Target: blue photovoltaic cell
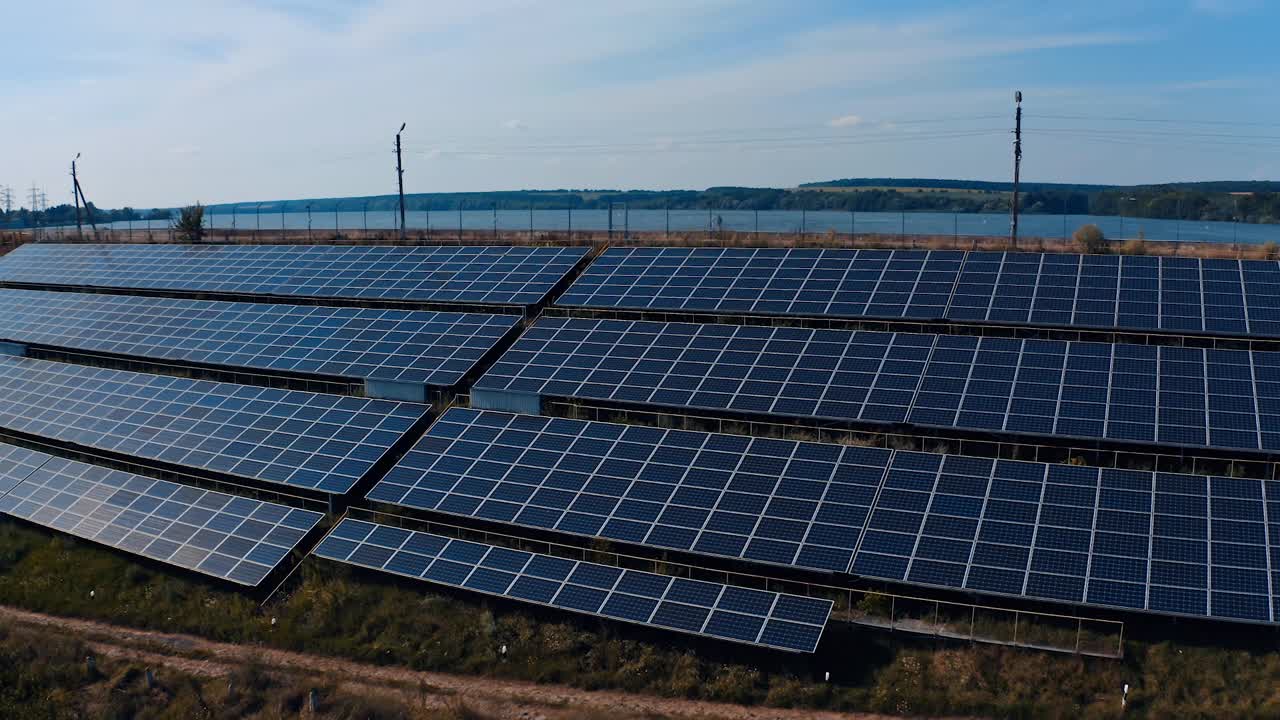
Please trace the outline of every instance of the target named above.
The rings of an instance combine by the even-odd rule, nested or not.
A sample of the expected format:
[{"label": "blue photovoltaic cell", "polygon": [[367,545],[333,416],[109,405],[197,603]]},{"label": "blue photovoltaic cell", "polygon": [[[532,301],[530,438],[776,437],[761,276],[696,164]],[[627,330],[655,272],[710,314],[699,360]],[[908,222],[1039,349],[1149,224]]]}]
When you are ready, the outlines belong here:
[{"label": "blue photovoltaic cell", "polygon": [[0,355],[0,427],[76,445],[270,482],[334,493],[347,492],[430,408],[424,405],[203,381]]},{"label": "blue photovoltaic cell", "polygon": [[203,301],[164,298],[0,289],[0,339],[106,353],[238,367],[447,386],[454,385],[519,322],[515,316]]},{"label": "blue photovoltaic cell", "polygon": [[1240,336],[1280,337],[1280,263],[1272,261],[1056,253],[722,248],[612,248],[594,262],[558,302],[564,306],[681,312],[701,312],[865,318],[940,319],[958,322]]},{"label": "blue photovoltaic cell", "polygon": [[897,451],[894,455],[853,565],[854,574],[909,583],[1141,611],[1267,623],[1280,622],[1275,612],[1276,586],[1271,563],[1278,554],[1276,524],[1280,503],[1267,504],[1263,498],[1280,498],[1280,482],[1081,467]]},{"label": "blue photovoltaic cell", "polygon": [[898,423],[984,432],[1110,440],[1115,442],[1280,452],[1280,352],[1271,352],[793,328],[557,318],[542,318],[475,385],[476,394],[492,409],[520,409],[502,405],[504,396],[540,396],[880,424]]},{"label": "blue photovoltaic cell", "polygon": [[564,306],[698,312],[927,319],[942,319],[965,253],[957,251],[789,249],[760,248],[637,248],[611,248],[589,266],[557,304]]},{"label": "blue photovoltaic cell", "polygon": [[54,244],[27,244],[0,258],[0,282],[299,297],[339,297],[371,300],[502,305],[532,305],[541,302],[587,253],[585,247],[523,247],[411,246]]},{"label": "blue photovoltaic cell", "polygon": [[[318,513],[230,495],[28,451],[0,443],[0,477],[9,477],[14,457],[23,456],[25,477],[0,498],[0,511],[46,527],[152,559],[248,586],[256,586],[288,555],[323,516]],[[38,460],[38,469],[25,470]]]},{"label": "blue photovoltaic cell", "polygon": [[52,457],[44,453],[8,444],[0,443],[0,496],[7,492],[23,480]]},{"label": "blue photovoltaic cell", "polygon": [[[715,583],[688,580],[548,556],[387,527],[346,518],[313,551],[319,557],[409,577],[618,620],[794,652],[814,652],[833,606],[829,600],[742,589]],[[464,553],[452,554],[457,545],[467,546]]]},{"label": "blue photovoltaic cell", "polygon": [[437,421],[417,445],[368,493],[371,500],[526,526],[659,547],[832,572],[846,572],[890,453],[886,450],[641,427],[453,408]]}]

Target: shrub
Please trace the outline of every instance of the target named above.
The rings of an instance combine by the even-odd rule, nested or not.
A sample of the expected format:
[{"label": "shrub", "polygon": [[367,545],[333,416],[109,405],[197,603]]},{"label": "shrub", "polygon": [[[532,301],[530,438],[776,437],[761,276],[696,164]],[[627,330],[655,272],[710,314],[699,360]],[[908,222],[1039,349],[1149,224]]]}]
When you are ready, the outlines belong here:
[{"label": "shrub", "polygon": [[1099,254],[1109,252],[1110,244],[1100,228],[1094,224],[1086,224],[1073,233],[1073,240],[1082,252],[1093,254]]},{"label": "shrub", "polygon": [[204,234],[203,218],[204,212],[203,206],[198,201],[195,205],[182,208],[179,217],[175,223],[174,228],[178,238],[186,242],[200,242]]}]

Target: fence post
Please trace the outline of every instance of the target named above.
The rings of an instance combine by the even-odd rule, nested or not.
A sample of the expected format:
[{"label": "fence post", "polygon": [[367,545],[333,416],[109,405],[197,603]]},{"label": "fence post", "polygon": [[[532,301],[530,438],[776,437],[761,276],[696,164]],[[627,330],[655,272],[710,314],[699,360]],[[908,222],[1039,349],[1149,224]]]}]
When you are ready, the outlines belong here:
[{"label": "fence post", "polygon": [[493,238],[496,243],[498,236],[498,209],[496,201],[493,206],[492,225],[493,223]]},{"label": "fence post", "polygon": [[570,207],[567,211],[568,218],[567,227],[568,240],[571,242],[572,240],[572,208]]}]

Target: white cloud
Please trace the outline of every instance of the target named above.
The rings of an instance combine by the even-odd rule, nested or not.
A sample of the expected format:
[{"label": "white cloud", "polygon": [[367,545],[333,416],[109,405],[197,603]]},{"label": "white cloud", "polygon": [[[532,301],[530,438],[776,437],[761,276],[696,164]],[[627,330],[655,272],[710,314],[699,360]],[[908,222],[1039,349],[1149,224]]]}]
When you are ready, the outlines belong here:
[{"label": "white cloud", "polygon": [[503,127],[510,130],[523,131],[528,129],[528,125],[524,122],[518,119],[511,119],[502,123]]},{"label": "white cloud", "polygon": [[838,117],[828,121],[827,126],[834,128],[844,128],[855,127],[862,123],[863,119],[857,115],[850,114]]}]

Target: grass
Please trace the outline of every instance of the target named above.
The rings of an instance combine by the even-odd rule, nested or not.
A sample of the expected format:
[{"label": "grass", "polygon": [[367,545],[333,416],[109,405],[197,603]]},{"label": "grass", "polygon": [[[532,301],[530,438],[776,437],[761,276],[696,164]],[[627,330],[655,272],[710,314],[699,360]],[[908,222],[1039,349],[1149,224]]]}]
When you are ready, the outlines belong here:
[{"label": "grass", "polygon": [[[12,626],[0,625],[0,716],[9,720],[68,720],[91,717],[106,720],[187,720],[194,717],[212,720],[297,718],[306,705],[311,687],[303,678],[277,678],[252,665],[235,669],[230,678],[195,677],[169,668],[153,669],[152,682],[147,681],[148,668],[138,663],[97,656],[91,667],[85,658],[94,655],[93,650],[77,640]],[[435,713],[416,712],[405,704],[385,699],[362,697],[331,687],[319,688],[316,718],[323,720],[395,720],[400,719],[447,720],[469,718],[488,720],[486,716],[468,710],[464,706]]]},{"label": "grass", "polygon": [[[207,637],[414,668],[727,702],[908,714],[960,714],[1031,718],[1118,717],[1120,686],[1130,683],[1130,714],[1151,717],[1250,717],[1280,715],[1280,654],[1130,643],[1125,661],[1102,660],[992,646],[912,640],[906,636],[834,625],[818,655],[810,658],[769,654],[626,627],[432,593],[428,586],[378,582],[335,565],[309,559],[291,592],[261,610],[243,594],[136,564],[120,554],[8,521],[0,522],[0,603],[32,610]],[[75,669],[82,661],[81,649],[46,648],[28,638],[12,651],[61,653],[47,664],[0,660],[0,668],[32,668],[29,680],[0,678],[1,717],[57,717],[69,698],[87,692]],[[292,705],[288,689],[259,687],[262,681],[246,675],[240,690],[267,698],[257,705],[239,704],[236,711],[250,714]],[[190,703],[199,693],[174,687],[172,703]],[[832,684],[819,681],[824,670],[832,672]],[[398,717],[374,713],[358,717]],[[25,715],[3,711],[20,707]],[[136,679],[124,685],[137,691]]]}]

